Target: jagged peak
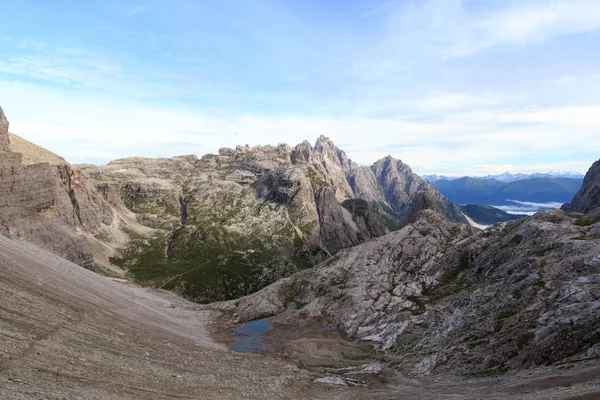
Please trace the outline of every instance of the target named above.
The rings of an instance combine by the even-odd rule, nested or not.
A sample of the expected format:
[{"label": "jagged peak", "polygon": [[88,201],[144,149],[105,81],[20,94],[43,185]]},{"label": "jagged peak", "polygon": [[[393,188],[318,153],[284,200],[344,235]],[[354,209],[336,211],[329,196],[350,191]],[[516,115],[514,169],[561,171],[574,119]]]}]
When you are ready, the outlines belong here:
[{"label": "jagged peak", "polygon": [[305,140],[295,146],[291,154],[293,163],[302,162],[308,162],[312,155],[313,149],[310,143],[306,140]]},{"label": "jagged peak", "polygon": [[333,141],[328,137],[323,135],[320,135],[317,139],[315,143],[315,147],[316,147],[321,144],[329,143],[333,145]]},{"label": "jagged peak", "polygon": [[411,174],[413,173],[409,165],[405,164],[399,159],[394,158],[390,155],[382,158],[378,160],[373,164],[371,168],[375,170],[380,169],[386,170],[388,169],[392,169],[400,171],[406,171],[406,173]]},{"label": "jagged peak", "polygon": [[314,152],[318,154],[322,154],[328,150],[337,150],[337,148],[331,139],[323,135],[320,135],[317,139],[314,148]]}]

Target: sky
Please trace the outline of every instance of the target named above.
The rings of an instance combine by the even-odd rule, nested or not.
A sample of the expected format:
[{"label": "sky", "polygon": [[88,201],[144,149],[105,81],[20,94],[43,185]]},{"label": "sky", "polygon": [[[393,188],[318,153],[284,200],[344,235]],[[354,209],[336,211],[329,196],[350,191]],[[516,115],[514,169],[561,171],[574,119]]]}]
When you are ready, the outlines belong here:
[{"label": "sky", "polygon": [[484,175],[504,172],[585,171],[600,155],[600,0],[301,0],[86,0],[3,0],[0,24],[0,103],[11,124],[11,131],[59,154],[72,163],[104,164],[113,159],[131,156],[160,157],[217,152],[220,147],[287,143],[293,146],[305,139],[314,142],[319,135],[328,136],[356,162],[367,165],[388,155],[401,159],[419,174]]}]

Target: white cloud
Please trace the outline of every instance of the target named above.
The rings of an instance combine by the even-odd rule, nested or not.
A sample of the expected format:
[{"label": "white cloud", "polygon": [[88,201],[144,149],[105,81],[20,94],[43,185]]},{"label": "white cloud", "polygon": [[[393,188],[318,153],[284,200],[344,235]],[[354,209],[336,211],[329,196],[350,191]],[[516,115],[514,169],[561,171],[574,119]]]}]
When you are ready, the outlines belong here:
[{"label": "white cloud", "polygon": [[600,3],[596,0],[538,0],[523,2],[512,2],[503,8],[480,11],[474,11],[467,8],[462,0],[427,0],[429,1],[401,3],[392,19],[392,30],[401,37],[401,41],[409,40],[436,48],[446,57],[464,56],[501,45],[527,45],[541,42],[561,36],[600,30]]},{"label": "white cloud", "polygon": [[[505,172],[529,172],[555,170],[573,170],[584,172],[600,154],[600,121],[591,119],[584,125],[580,124],[580,115],[600,115],[600,105],[581,109],[538,109],[530,112],[486,111],[477,119],[472,110],[461,117],[433,122],[411,122],[396,118],[376,118],[349,116],[336,118],[299,115],[270,116],[245,114],[219,116],[189,108],[172,108],[153,106],[107,97],[71,97],[70,93],[24,84],[17,84],[0,81],[0,101],[10,121],[13,132],[64,156],[71,162],[102,161],[129,156],[169,157],[186,153],[214,153],[221,147],[233,147],[239,144],[274,144],[285,142],[293,145],[305,139],[313,141],[321,134],[331,137],[335,142],[347,144],[346,153],[358,163],[369,164],[389,154],[406,162],[418,173],[437,173],[481,175]],[[526,125],[506,130],[497,126],[497,121],[528,121]],[[591,159],[582,159],[576,154],[597,150],[599,154]],[[532,155],[548,157],[553,161],[527,160]],[[501,163],[507,158],[517,160],[513,164]]]},{"label": "white cloud", "polygon": [[134,16],[142,13],[147,11],[148,10],[147,6],[143,5],[139,5],[130,10],[128,14],[127,13],[127,18],[130,18]]}]

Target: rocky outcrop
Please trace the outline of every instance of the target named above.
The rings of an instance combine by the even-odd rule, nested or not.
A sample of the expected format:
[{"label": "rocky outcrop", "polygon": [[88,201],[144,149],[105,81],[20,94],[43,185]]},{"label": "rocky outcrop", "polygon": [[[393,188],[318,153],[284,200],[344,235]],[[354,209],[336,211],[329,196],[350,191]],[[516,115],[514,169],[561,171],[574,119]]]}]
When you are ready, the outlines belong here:
[{"label": "rocky outcrop", "polygon": [[563,205],[562,209],[569,212],[588,213],[600,208],[600,160],[597,160],[590,168],[586,174],[581,189],[576,193],[571,202]]},{"label": "rocky outcrop", "polygon": [[[487,375],[517,369],[600,356],[600,257],[600,221],[584,226],[577,217],[571,217],[559,210],[548,210],[522,220],[498,225],[474,234],[472,228],[450,222],[437,211],[429,196],[419,198],[421,206],[411,213],[417,218],[401,230],[343,251],[323,264],[280,281],[252,295],[221,306],[232,311],[243,321],[287,312],[286,320],[293,324],[294,318],[326,317],[344,336],[373,343],[386,352],[386,358],[408,374],[420,375],[441,372]],[[288,307],[289,302],[303,306],[298,310]]]},{"label": "rocky outcrop", "polygon": [[27,161],[23,162],[23,154],[13,150],[9,141],[8,122],[0,109],[0,231],[3,235],[28,241],[89,269],[93,268],[98,264],[111,269],[108,257],[116,254],[116,247],[121,246],[127,241],[127,237],[119,228],[130,214],[118,199],[113,199],[113,206],[107,202],[91,183],[84,180],[80,174],[63,160],[40,148],[25,141],[17,139],[17,148],[33,150],[27,156]]},{"label": "rocky outcrop", "polygon": [[[196,282],[221,275],[219,263],[235,265],[240,254],[250,254],[261,262],[239,272],[243,277],[217,291],[235,296],[247,293],[249,287],[258,288],[288,274],[313,266],[341,250],[375,238],[400,227],[401,218],[419,192],[426,191],[435,199],[439,209],[451,218],[463,222],[462,214],[438,192],[412,172],[408,166],[390,157],[370,167],[362,167],[352,162],[328,137],[320,136],[313,147],[306,140],[293,148],[287,145],[223,148],[215,155],[206,155],[199,159],[193,155],[162,159],[129,158],[114,161],[103,167],[81,166],[87,177],[117,189],[127,207],[136,214],[138,222],[159,230],[160,234],[150,241],[140,238],[117,263],[130,268],[137,280],[167,287],[176,287],[182,294],[199,301],[215,300],[216,292]],[[197,258],[211,260],[219,254],[223,261],[195,266]],[[166,263],[175,266],[172,270],[158,267]],[[155,270],[156,274],[146,274],[145,270]]]}]

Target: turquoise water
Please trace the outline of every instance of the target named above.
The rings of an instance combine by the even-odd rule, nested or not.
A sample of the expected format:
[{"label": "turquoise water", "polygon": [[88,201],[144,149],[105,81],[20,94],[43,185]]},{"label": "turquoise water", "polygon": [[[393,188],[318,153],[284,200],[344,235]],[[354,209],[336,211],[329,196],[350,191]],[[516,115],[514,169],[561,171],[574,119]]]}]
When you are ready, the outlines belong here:
[{"label": "turquoise water", "polygon": [[229,345],[229,349],[233,351],[246,353],[253,352],[257,352],[268,349],[272,346],[264,342],[265,334],[272,328],[266,317],[258,320],[251,321],[245,324],[233,329],[235,336],[234,340]]}]

